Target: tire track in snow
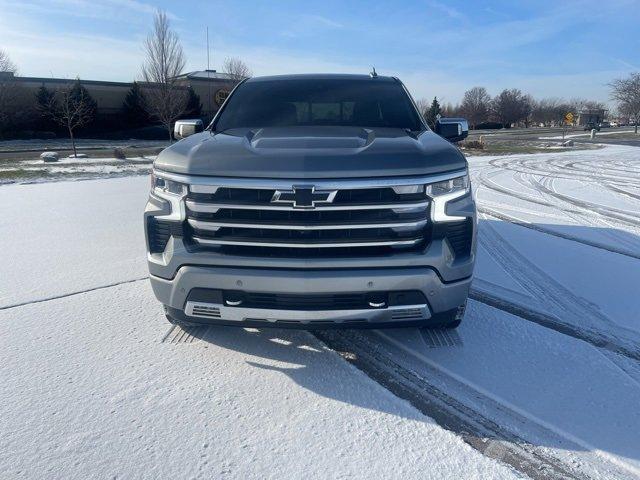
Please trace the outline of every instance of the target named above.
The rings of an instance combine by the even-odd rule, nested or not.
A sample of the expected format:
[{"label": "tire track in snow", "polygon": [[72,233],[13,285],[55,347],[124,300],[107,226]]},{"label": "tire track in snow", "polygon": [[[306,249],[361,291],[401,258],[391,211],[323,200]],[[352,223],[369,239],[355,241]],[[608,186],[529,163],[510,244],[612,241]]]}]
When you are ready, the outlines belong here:
[{"label": "tire track in snow", "polygon": [[[435,385],[430,379],[439,376],[445,376],[449,382],[456,380],[445,373],[427,366],[428,375],[420,375],[402,366],[383,346],[355,330],[320,330],[311,332],[318,339],[376,382],[398,397],[407,401],[424,414],[432,419],[440,426],[459,436],[466,444],[488,457],[506,464],[530,478],[537,480],[560,479],[581,479],[596,478],[564,462],[553,455],[551,449],[535,445],[505,427],[479,412],[496,411],[509,416],[511,421],[505,423],[514,426],[531,423],[529,419],[523,418],[515,412],[476,391],[472,392],[476,409],[472,408]],[[536,424],[550,438],[557,439],[557,435]],[[563,438],[564,448],[571,448]],[[606,469],[618,469],[607,464]]]},{"label": "tire track in snow", "polygon": [[[575,214],[565,209],[568,216],[573,219],[579,224],[583,223],[597,228],[606,227],[602,234],[612,240],[612,244],[622,244],[632,251],[640,251],[640,243],[636,240],[628,238],[629,232],[623,228],[619,231],[618,227],[635,226],[631,223],[626,223],[622,220],[616,219],[610,215],[606,215],[599,211],[584,208],[581,213]],[[572,202],[562,198],[573,198],[558,193],[554,186],[554,178],[544,178],[540,180],[532,177],[530,180],[531,186],[543,194],[567,204],[572,207],[582,208],[576,202]]]},{"label": "tire track in snow", "polygon": [[477,208],[479,212],[484,214],[513,224],[519,226],[561,238],[604,250],[636,259],[640,259],[640,255],[628,250],[617,248],[608,244],[582,238],[544,227],[537,224],[523,221],[518,218],[488,207],[485,205],[478,205]]},{"label": "tire track in snow", "polygon": [[[501,298],[491,296],[490,292],[482,291],[475,287],[473,293],[478,300],[506,311],[512,310],[519,317],[539,324],[576,338],[586,341],[594,346],[619,353],[629,358],[637,359],[640,355],[640,336],[637,332],[621,327],[583,298],[576,295],[523,256],[497,232],[495,228],[485,222],[479,225],[482,230],[478,236],[480,244],[504,270],[509,275],[530,294],[532,298],[546,305],[548,313],[544,314]],[[569,321],[563,320],[569,316]]]},{"label": "tire track in snow", "polygon": [[478,288],[472,287],[469,298],[489,306],[493,307],[557,332],[588,343],[595,347],[607,350],[634,360],[640,361],[640,346],[630,342],[623,342],[620,338],[609,335],[605,332],[582,328],[563,322],[556,317],[547,313],[539,311],[502,297],[494,295],[490,292]]},{"label": "tire track in snow", "polygon": [[545,193],[554,198],[560,200],[578,208],[580,213],[587,214],[594,212],[604,217],[632,227],[640,227],[640,217],[629,211],[574,198],[558,192],[551,187],[551,182],[555,179],[547,177],[546,181],[537,182],[537,187],[541,192]]}]

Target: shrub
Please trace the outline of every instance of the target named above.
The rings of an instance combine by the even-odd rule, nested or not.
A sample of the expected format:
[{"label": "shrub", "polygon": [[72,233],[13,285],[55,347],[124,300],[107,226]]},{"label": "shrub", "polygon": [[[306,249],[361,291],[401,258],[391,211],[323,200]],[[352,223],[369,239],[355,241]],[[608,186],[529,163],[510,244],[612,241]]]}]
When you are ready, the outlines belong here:
[{"label": "shrub", "polygon": [[470,140],[465,142],[461,145],[463,148],[470,149],[476,149],[481,150],[485,147],[484,143],[478,140]]},{"label": "shrub", "polygon": [[126,159],[126,155],[123,149],[118,147],[115,147],[113,151],[113,156],[117,159],[124,160]]}]

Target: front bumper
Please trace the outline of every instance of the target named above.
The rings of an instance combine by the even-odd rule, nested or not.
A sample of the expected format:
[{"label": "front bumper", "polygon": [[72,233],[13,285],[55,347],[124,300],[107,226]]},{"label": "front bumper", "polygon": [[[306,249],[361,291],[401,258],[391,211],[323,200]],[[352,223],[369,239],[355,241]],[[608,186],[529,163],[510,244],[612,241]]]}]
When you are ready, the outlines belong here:
[{"label": "front bumper", "polygon": [[[456,309],[466,301],[471,281],[470,277],[453,282],[444,283],[433,269],[421,267],[415,268],[398,268],[331,270],[293,270],[183,266],[172,280],[151,275],[151,283],[156,296],[167,308],[168,314],[178,320],[194,323],[246,326],[267,326],[304,328],[323,327],[381,327],[439,323],[440,314]],[[189,301],[189,293],[196,288],[258,292],[281,294],[305,294],[416,291],[422,292],[426,301],[422,303],[389,306],[384,308],[329,310],[281,309],[267,309],[236,307],[214,302]]]}]

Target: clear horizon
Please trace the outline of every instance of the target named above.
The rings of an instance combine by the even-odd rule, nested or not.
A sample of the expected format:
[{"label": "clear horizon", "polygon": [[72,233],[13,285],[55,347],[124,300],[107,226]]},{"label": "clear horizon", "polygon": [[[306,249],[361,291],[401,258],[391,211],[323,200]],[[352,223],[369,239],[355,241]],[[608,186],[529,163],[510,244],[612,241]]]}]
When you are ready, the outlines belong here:
[{"label": "clear horizon", "polygon": [[142,43],[150,29],[155,8],[165,9],[181,39],[187,58],[186,71],[203,70],[207,67],[206,30],[209,26],[213,69],[219,70],[224,57],[235,56],[245,61],[256,75],[311,72],[368,73],[373,64],[379,74],[400,76],[416,98],[437,98],[443,103],[458,103],[466,89],[484,85],[492,96],[505,88],[517,88],[538,98],[553,97],[572,98],[579,97],[611,104],[607,82],[640,70],[640,41],[633,37],[640,22],[640,2],[632,0],[565,2],[514,2],[491,1],[481,6],[460,1],[409,1],[399,5],[393,2],[354,2],[346,5],[334,0],[301,4],[291,1],[279,2],[276,7],[255,2],[236,3],[224,1],[180,7],[171,2],[144,2],[136,0],[107,0],[98,5],[85,0],[25,1],[0,0],[0,47],[6,50],[22,75],[96,80],[131,81],[139,77],[143,58]]}]

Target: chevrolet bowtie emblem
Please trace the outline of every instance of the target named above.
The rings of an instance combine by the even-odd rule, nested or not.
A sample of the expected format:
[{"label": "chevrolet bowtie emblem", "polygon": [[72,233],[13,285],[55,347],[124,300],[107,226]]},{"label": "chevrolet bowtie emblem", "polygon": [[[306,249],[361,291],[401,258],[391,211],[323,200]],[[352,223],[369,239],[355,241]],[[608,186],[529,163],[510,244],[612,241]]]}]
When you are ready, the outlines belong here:
[{"label": "chevrolet bowtie emblem", "polygon": [[327,203],[332,203],[337,193],[337,190],[315,190],[315,186],[309,185],[301,185],[299,186],[293,186],[291,190],[276,190],[271,200],[272,203],[281,203],[291,205],[295,208],[300,209],[314,209],[316,204]]}]

